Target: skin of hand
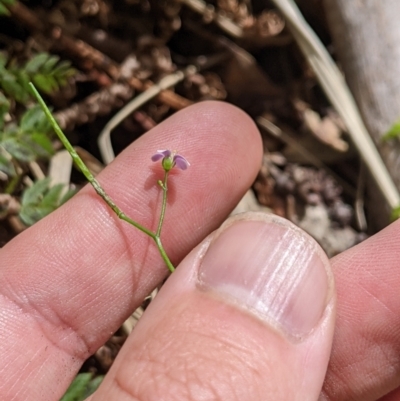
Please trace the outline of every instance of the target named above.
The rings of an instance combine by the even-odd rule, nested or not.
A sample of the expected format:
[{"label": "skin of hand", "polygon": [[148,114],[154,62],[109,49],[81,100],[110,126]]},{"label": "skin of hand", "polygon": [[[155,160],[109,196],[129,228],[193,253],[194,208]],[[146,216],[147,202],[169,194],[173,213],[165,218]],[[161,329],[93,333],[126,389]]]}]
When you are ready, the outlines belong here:
[{"label": "skin of hand", "polygon": [[[400,399],[396,389],[400,384],[400,300],[398,288],[400,283],[399,252],[400,226],[396,222],[375,236],[332,260],[332,271],[322,251],[309,236],[282,218],[259,214],[246,214],[229,220],[215,231],[251,184],[258,171],[262,155],[261,138],[252,120],[235,107],[223,103],[203,102],[177,113],[135,142],[97,177],[123,211],[153,230],[157,225],[160,190],[156,183],[162,171],[148,160],[156,149],[177,149],[191,162],[188,172],[171,174],[169,185],[169,202],[162,236],[166,250],[178,268],[162,288],[123,347],[109,373],[91,401],[194,400],[278,400],[331,400],[394,401]],[[0,370],[0,400],[15,401],[37,400],[58,401],[85,359],[99,348],[141,302],[144,297],[166,277],[167,270],[151,240],[116,217],[88,185],[65,205],[8,243],[0,252],[0,348],[2,359]],[[337,318],[331,360],[330,355],[335,322],[336,297],[333,273],[337,288]]]}]

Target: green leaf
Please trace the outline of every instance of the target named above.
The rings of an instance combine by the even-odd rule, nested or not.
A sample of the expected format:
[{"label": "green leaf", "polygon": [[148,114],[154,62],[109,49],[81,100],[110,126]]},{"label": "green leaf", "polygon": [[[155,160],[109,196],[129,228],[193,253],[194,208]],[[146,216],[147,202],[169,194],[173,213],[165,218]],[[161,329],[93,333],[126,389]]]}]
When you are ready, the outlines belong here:
[{"label": "green leaf", "polygon": [[16,3],[16,0],[1,0],[0,2],[7,5],[12,5]]},{"label": "green leaf", "polygon": [[94,393],[97,390],[104,378],[104,376],[97,376],[90,382],[89,383],[87,390],[86,397],[88,397]]},{"label": "green leaf", "polygon": [[[68,78],[77,72],[71,66],[69,61],[60,61],[59,57],[43,52],[37,54],[22,67],[17,66],[15,60],[9,61],[5,53],[0,52],[0,88],[2,88],[5,94],[20,103],[25,104],[29,101],[31,94],[29,87],[29,82],[33,81],[38,88],[43,92],[47,94],[51,94],[59,90],[60,87],[66,85]],[[4,5],[4,0],[0,0],[0,7]]]},{"label": "green leaf", "polygon": [[33,216],[32,215],[31,217],[32,213],[29,209],[29,208],[25,207],[23,210],[22,207],[19,213],[19,216],[23,223],[27,226],[31,226],[37,222]]},{"label": "green leaf", "polygon": [[56,64],[59,62],[60,58],[57,56],[51,55],[48,59],[43,65],[41,71],[43,71],[45,73],[50,74],[53,70]]},{"label": "green leaf", "polygon": [[30,138],[33,142],[36,145],[40,147],[38,154],[39,155],[43,157],[46,157],[51,155],[54,154],[54,150],[53,145],[51,141],[46,134],[39,132],[38,132],[31,135]]},{"label": "green leaf", "polygon": [[64,188],[64,184],[57,184],[50,188],[43,198],[41,202],[41,206],[50,207],[52,207],[54,211],[60,204],[61,195]]},{"label": "green leaf", "polygon": [[22,142],[18,139],[14,137],[5,139],[1,144],[4,149],[16,159],[23,162],[29,162],[35,160],[36,156],[35,152],[27,144]]},{"label": "green leaf", "polygon": [[17,81],[24,89],[27,94],[30,94],[29,83],[31,80],[31,78],[27,72],[23,70],[19,70],[15,73],[17,80]]},{"label": "green leaf", "polygon": [[77,193],[77,190],[75,189],[69,189],[63,197],[61,198],[60,202],[60,206],[67,202],[70,199]]},{"label": "green leaf", "polygon": [[21,103],[26,103],[29,98],[28,93],[24,89],[17,81],[15,77],[11,74],[7,72],[0,77],[0,86],[3,88],[4,92],[17,101]]},{"label": "green leaf", "polygon": [[37,74],[33,76],[32,80],[37,87],[42,91],[47,94],[51,94],[53,92],[58,90],[59,86],[56,80],[53,76],[49,75],[39,74]]},{"label": "green leaf", "polygon": [[4,123],[5,123],[4,119],[6,114],[8,113],[10,106],[10,104],[8,100],[1,91],[0,94],[0,130],[4,127]]},{"label": "green leaf", "polygon": [[47,134],[51,131],[51,126],[40,106],[35,106],[25,112],[21,119],[19,127],[14,124],[9,124],[7,125],[3,134],[3,138],[0,143],[6,151],[18,160],[24,162],[28,162],[34,160],[38,157],[45,158],[49,158],[54,152],[53,146],[51,141]]},{"label": "green leaf", "polygon": [[23,207],[22,206],[19,215],[19,216],[24,223],[29,226],[33,225],[34,224],[40,220],[45,217],[53,211],[54,211],[54,208],[38,205],[27,205]]},{"label": "green leaf", "polygon": [[30,60],[25,64],[24,70],[29,74],[33,74],[38,72],[43,65],[47,62],[50,57],[51,56],[47,53],[42,52],[36,55]]},{"label": "green leaf", "polygon": [[44,113],[39,105],[36,105],[25,112],[22,117],[20,123],[20,127],[23,132],[49,132],[51,129],[50,123],[48,121]]},{"label": "green leaf", "polygon": [[15,168],[11,160],[7,159],[4,155],[0,154],[0,171],[4,172],[6,174],[10,177],[12,177],[16,176],[16,173]]},{"label": "green leaf", "polygon": [[77,375],[65,394],[60,401],[83,401],[85,398],[94,393],[94,392],[98,387],[103,379],[103,377],[99,376],[93,379],[91,373],[82,373]]},{"label": "green leaf", "polygon": [[[51,141],[44,135],[40,133],[32,135],[31,134],[20,137],[20,141],[26,146],[30,148],[36,159],[37,158],[42,158],[47,159],[54,153],[52,147]],[[36,138],[43,143],[45,147],[35,141]]]},{"label": "green leaf", "polygon": [[37,181],[30,187],[25,190],[22,196],[21,203],[22,206],[26,206],[32,204],[36,204],[41,200],[42,200],[45,193],[49,188],[50,183],[50,179],[51,178],[47,177],[45,178]]},{"label": "green leaf", "polygon": [[32,225],[55,210],[60,206],[64,185],[60,184],[50,187],[50,178],[47,178],[37,181],[29,188],[24,191],[21,201],[21,209],[19,215],[22,221],[28,226]]},{"label": "green leaf", "polygon": [[74,72],[74,70],[71,66],[71,62],[66,60],[62,61],[61,61],[54,70],[53,73],[57,75],[61,75],[68,74],[71,72]]},{"label": "green leaf", "polygon": [[[60,61],[59,57],[43,52],[37,54],[22,67],[18,67],[13,60],[9,61],[5,53],[0,52],[0,86],[6,94],[21,103],[26,104],[30,97],[31,93],[29,89],[29,82],[33,81],[38,88],[43,92],[47,94],[52,94],[67,83],[67,79],[77,72],[71,66],[69,61]],[[2,5],[3,0],[0,0],[0,5]]]},{"label": "green leaf", "polygon": [[400,121],[396,121],[389,130],[383,135],[382,140],[385,141],[392,139],[397,138],[400,136]]}]

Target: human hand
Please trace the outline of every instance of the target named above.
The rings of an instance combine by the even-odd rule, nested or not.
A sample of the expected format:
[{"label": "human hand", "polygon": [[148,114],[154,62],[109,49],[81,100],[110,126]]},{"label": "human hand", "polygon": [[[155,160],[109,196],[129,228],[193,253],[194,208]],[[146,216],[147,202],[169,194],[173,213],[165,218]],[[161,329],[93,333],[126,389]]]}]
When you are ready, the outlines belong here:
[{"label": "human hand", "polygon": [[[332,277],[325,258],[308,236],[289,224],[271,217],[248,215],[229,223],[209,237],[186,257],[155,299],[124,346],[105,380],[91,401],[110,400],[317,400],[328,361],[333,330],[335,301]],[[58,400],[85,359],[104,343],[149,292],[162,281],[167,272],[153,243],[140,232],[118,220],[91,188],[86,187],[66,205],[16,238],[0,251],[1,368],[0,395],[3,400]],[[190,172],[170,181],[170,202],[164,226],[164,244],[172,260],[176,264],[210,232],[220,224],[254,179],[261,159],[261,141],[254,124],[240,111],[223,103],[201,103],[176,114],[130,146],[99,176],[99,180],[122,208],[151,228],[157,223],[154,218],[159,190],[152,170],[147,172],[148,158],[160,147],[182,150],[192,164]],[[391,311],[400,310],[396,289],[395,248],[397,223],[388,228],[391,240],[384,232],[333,260],[340,295],[338,327],[333,356],[325,387],[334,400],[367,400],[361,397],[389,391],[399,373],[399,321]],[[371,353],[359,361],[357,370],[338,380],[340,368],[349,369],[355,349]],[[260,277],[264,281],[255,293],[244,288]],[[374,284],[372,293],[357,285],[359,281]],[[377,251],[375,244],[384,243],[388,252]],[[367,376],[373,364],[376,381]],[[385,261],[374,272],[378,256]],[[345,312],[350,309],[355,314],[349,319]],[[380,316],[379,325],[369,317]],[[361,320],[367,304],[367,319]],[[277,274],[279,262],[283,270]]]}]

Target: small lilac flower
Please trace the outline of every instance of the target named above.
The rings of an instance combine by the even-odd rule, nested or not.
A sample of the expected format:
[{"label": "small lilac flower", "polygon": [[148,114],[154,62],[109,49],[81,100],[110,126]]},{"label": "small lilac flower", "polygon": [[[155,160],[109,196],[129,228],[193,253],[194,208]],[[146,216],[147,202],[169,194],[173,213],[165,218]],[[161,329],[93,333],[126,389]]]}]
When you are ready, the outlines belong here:
[{"label": "small lilac flower", "polygon": [[190,165],[186,158],[179,154],[175,151],[167,150],[157,150],[157,153],[152,156],[151,159],[154,162],[162,159],[162,166],[164,170],[168,172],[175,166],[182,170],[186,170]]}]

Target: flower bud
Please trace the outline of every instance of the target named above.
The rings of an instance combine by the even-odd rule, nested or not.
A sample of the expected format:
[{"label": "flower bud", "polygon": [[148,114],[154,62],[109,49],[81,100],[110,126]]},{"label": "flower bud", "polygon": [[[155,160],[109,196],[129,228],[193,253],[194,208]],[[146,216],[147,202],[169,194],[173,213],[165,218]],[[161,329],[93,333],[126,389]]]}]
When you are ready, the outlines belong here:
[{"label": "flower bud", "polygon": [[165,156],[162,160],[162,166],[165,171],[168,172],[174,167],[175,163],[174,159],[171,154],[170,156],[166,157]]}]

